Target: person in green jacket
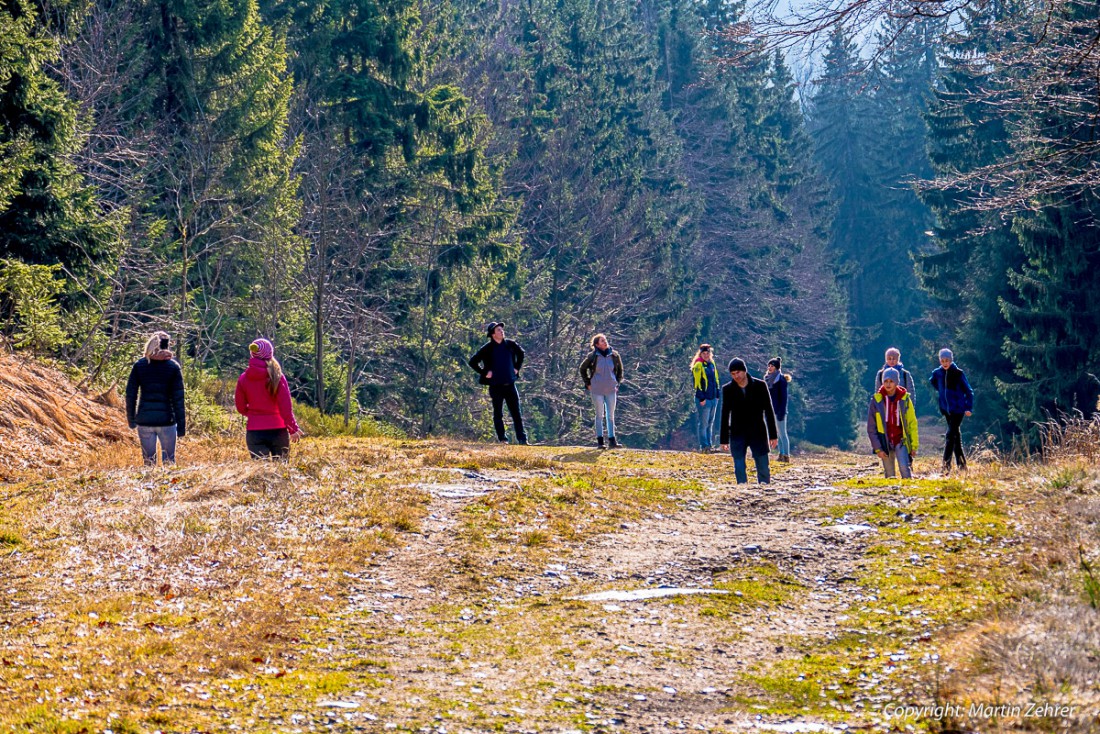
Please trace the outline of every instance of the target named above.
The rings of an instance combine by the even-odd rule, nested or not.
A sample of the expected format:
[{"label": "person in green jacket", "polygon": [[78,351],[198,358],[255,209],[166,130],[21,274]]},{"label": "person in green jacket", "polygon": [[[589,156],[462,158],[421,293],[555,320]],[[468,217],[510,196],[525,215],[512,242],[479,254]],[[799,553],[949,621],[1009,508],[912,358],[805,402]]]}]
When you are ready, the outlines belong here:
[{"label": "person in green jacket", "polygon": [[714,442],[714,424],[720,397],[720,387],[711,344],[704,343],[700,345],[691,365],[693,379],[696,416],[698,445],[701,452],[711,452]]},{"label": "person in green jacket", "polygon": [[887,368],[882,374],[882,387],[874,393],[870,401],[867,419],[867,431],[873,452],[882,460],[886,478],[893,478],[895,474],[895,463],[903,479],[912,478],[912,461],[916,458],[919,445],[918,425],[912,401],[907,391],[898,385],[901,375],[896,368]]}]

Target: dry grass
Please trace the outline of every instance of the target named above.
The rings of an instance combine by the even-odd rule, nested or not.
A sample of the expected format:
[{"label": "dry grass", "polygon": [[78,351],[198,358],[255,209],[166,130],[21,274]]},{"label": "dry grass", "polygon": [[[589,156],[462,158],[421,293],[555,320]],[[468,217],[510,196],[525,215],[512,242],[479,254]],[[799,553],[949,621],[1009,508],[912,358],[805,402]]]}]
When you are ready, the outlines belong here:
[{"label": "dry grass", "polygon": [[[152,730],[156,722],[142,715],[172,702],[165,690],[270,669],[272,677],[294,665],[283,658],[308,630],[308,618],[330,606],[347,574],[359,574],[392,545],[398,533],[416,530],[429,500],[425,493],[404,487],[417,457],[388,441],[347,443],[301,442],[289,464],[248,461],[243,447],[190,440],[180,447],[181,465],[165,469],[136,468],[137,448],[121,444],[85,457],[80,470],[39,476],[24,474],[18,482],[0,486],[0,537],[5,538],[4,589],[13,588],[0,615],[0,730],[28,723],[30,730],[65,730],[59,717],[67,712],[69,720],[104,720],[109,711],[120,712],[138,730]],[[173,730],[204,725],[202,718],[172,720]]]},{"label": "dry grass", "polygon": [[1050,421],[1040,426],[1040,432],[1043,456],[1052,462],[1060,462],[1083,460],[1090,464],[1096,464],[1100,456],[1100,413],[1087,420],[1081,414],[1066,415],[1057,421]]},{"label": "dry grass", "polygon": [[76,390],[62,373],[43,364],[0,353],[0,480],[8,479],[17,471],[63,465],[72,466],[75,459],[87,449],[101,450],[127,437],[128,431],[118,398],[113,392],[101,397],[105,405]]},{"label": "dry grass", "polygon": [[990,731],[1007,726],[1016,731],[1048,731],[1057,726],[1089,730],[1095,727],[1100,698],[1100,613],[1097,609],[1096,567],[1100,567],[1100,469],[1094,464],[1098,422],[1081,420],[1046,429],[1048,463],[998,467],[994,478],[985,473],[988,481],[996,481],[1015,524],[1016,564],[1007,586],[1014,604],[994,611],[954,640],[946,665],[956,669],[942,681],[941,698],[968,706],[972,703],[1026,704],[1034,701],[1077,705],[1077,716],[1058,721],[1039,717],[1012,717],[998,722],[978,719],[967,722],[975,730]]}]

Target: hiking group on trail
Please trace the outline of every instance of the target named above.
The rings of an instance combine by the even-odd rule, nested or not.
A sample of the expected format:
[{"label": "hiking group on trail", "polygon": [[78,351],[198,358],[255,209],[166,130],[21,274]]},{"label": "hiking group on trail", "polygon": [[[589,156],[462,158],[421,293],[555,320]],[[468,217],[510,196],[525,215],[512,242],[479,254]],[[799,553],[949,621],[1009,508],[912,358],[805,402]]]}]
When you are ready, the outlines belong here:
[{"label": "hiking group on trail", "polygon": [[[701,343],[690,364],[695,432],[699,452],[714,451],[714,422],[720,411],[718,446],[732,455],[737,483],[747,483],[747,457],[751,452],[758,483],[770,483],[770,452],[778,449],[778,462],[791,462],[791,445],[787,429],[791,375],[783,372],[780,356],[769,360],[761,378],[752,377],[743,358],[732,358],[727,365],[731,380],[721,385],[711,343]],[[133,365],[126,387],[126,410],[129,427],[137,429],[145,465],[156,465],[158,441],[162,463],[174,463],[177,439],[186,434],[185,390],[181,367],[174,358],[168,334],[159,330],[146,341],[143,357]],[[253,459],[288,459],[291,445],[304,435],[294,416],[289,385],[269,339],[259,338],[249,344],[248,367],[238,378],[235,394],[235,409],[246,418],[246,446]],[[875,378],[875,389],[867,406],[866,429],[872,452],[881,459],[885,477],[912,478],[912,466],[920,445],[915,403],[915,379],[902,363],[900,350],[891,346]],[[509,442],[502,409],[507,406],[518,445],[529,445],[517,383],[526,353],[516,341],[505,337],[505,322],[491,321],[486,328],[487,340],[467,362],[488,390],[497,442]],[[619,449],[615,418],[620,387],[624,380],[623,359],[602,332],[590,339],[591,350],[577,368],[585,390],[593,405],[597,449]],[[928,378],[948,427],[943,457],[943,471],[967,468],[961,433],[962,420],[972,414],[974,393],[963,371],[955,364],[952,350],[945,348],[938,353],[940,364]]]}]

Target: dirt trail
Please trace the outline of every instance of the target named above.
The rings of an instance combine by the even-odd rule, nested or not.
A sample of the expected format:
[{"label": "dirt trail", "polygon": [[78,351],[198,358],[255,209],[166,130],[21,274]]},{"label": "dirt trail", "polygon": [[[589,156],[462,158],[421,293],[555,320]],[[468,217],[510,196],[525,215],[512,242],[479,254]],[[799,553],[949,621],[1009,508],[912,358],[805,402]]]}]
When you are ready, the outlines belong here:
[{"label": "dirt trail", "polygon": [[[495,561],[489,569],[464,568],[459,551],[460,512],[483,491],[499,491],[518,476],[507,472],[457,472],[454,483],[438,485],[428,519],[408,543],[352,584],[346,609],[332,618],[326,634],[334,654],[386,661],[384,703],[403,726],[426,719],[430,731],[566,731],[584,729],[642,732],[684,729],[733,731],[768,723],[735,711],[738,679],[762,663],[786,654],[789,638],[826,638],[841,624],[848,601],[843,586],[856,569],[868,531],[860,527],[825,526],[820,512],[831,504],[859,502],[859,495],[839,497],[833,483],[874,471],[874,464],[850,459],[847,466],[817,460],[778,472],[770,486],[733,484],[732,471],[707,472],[707,489],[636,522],[624,523],[617,530],[550,553],[542,563]],[[763,566],[778,568],[794,593],[777,605],[724,606],[725,612],[709,616],[698,614],[708,599],[593,602],[576,601],[577,595],[600,590],[675,587],[712,588],[722,574]]]}]

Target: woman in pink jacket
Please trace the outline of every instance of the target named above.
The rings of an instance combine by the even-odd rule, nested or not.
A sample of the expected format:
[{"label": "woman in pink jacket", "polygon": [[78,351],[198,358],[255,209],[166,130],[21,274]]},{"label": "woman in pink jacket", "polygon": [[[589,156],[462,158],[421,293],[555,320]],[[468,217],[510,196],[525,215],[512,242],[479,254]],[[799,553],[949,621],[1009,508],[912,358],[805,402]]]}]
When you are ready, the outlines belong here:
[{"label": "woman in pink jacket", "polygon": [[285,460],[289,454],[290,444],[300,438],[301,432],[293,414],[289,387],[280,365],[273,355],[273,346],[270,341],[261,338],[248,345],[251,356],[248,368],[238,379],[235,396],[236,410],[247,418],[246,444],[252,457],[257,459],[273,457]]}]

